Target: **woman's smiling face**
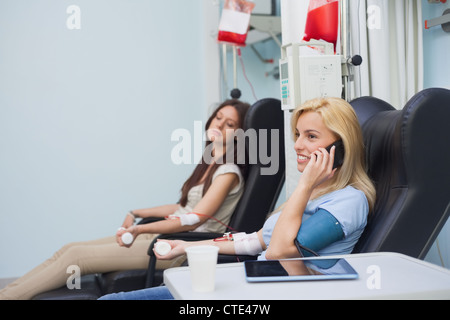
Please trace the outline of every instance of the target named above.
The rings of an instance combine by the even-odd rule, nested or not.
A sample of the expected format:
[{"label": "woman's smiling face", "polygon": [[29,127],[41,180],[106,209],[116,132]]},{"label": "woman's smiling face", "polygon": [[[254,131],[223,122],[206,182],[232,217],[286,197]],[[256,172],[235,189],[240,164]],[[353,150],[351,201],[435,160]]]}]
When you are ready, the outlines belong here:
[{"label": "woman's smiling face", "polygon": [[320,114],[312,111],[301,114],[297,122],[295,138],[296,136],[296,141],[294,146],[297,156],[298,170],[302,173],[311,158],[311,154],[321,148],[325,148],[327,147],[337,140],[336,135],[329,129],[325,125]]}]

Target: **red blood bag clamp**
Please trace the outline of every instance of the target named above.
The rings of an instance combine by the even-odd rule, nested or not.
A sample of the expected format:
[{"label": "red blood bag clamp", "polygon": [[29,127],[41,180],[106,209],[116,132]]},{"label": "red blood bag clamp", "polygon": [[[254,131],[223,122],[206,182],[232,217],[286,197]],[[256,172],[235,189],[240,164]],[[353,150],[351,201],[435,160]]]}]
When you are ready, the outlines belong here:
[{"label": "red blood bag clamp", "polygon": [[242,0],[226,0],[223,10],[219,26],[218,41],[221,42],[241,46],[245,46],[247,36],[249,27],[251,13],[255,5],[253,2]]}]

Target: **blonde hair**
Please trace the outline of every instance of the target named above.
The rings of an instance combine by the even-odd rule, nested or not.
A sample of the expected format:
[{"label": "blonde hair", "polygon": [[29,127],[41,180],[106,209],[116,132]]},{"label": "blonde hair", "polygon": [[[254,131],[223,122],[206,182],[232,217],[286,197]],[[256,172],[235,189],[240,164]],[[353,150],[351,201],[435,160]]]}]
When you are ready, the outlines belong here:
[{"label": "blonde hair", "polygon": [[323,121],[326,127],[334,133],[338,139],[342,139],[345,151],[344,161],[342,167],[337,170],[330,186],[323,190],[318,196],[334,191],[342,189],[349,185],[361,191],[365,194],[369,204],[369,211],[373,211],[376,195],[375,188],[365,169],[365,158],[364,145],[362,133],[356,114],[350,104],[344,100],[339,98],[318,98],[306,102],[294,110],[291,122],[292,132],[295,140],[296,127],[299,118],[303,113],[310,112],[315,112],[321,115]]}]

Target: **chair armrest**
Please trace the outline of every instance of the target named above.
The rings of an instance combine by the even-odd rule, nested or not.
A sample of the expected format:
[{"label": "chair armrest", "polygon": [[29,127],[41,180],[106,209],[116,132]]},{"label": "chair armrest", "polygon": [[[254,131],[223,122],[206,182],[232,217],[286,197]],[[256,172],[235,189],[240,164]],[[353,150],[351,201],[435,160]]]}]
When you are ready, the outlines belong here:
[{"label": "chair armrest", "polygon": [[140,224],[146,224],[155,222],[164,220],[164,218],[150,217],[146,218],[144,218],[137,223]]}]

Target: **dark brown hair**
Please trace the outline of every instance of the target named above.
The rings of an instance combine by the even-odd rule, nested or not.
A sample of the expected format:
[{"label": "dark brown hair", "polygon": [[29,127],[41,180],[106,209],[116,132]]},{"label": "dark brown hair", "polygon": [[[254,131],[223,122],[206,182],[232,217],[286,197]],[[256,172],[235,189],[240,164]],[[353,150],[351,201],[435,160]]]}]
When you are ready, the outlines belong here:
[{"label": "dark brown hair", "polygon": [[[179,203],[182,207],[187,204],[188,194],[189,190],[193,187],[200,184],[203,177],[208,169],[209,165],[203,158],[196,167],[192,174],[184,184],[181,190],[181,197]],[[205,131],[209,129],[210,124],[220,110],[225,107],[230,106],[234,107],[238,114],[239,120],[237,128],[243,129],[244,121],[247,112],[250,107],[250,105],[234,98],[223,102],[211,115],[205,125]],[[214,163],[211,169],[206,176],[204,181],[203,196],[207,191],[211,184],[214,173],[221,164]],[[247,161],[243,164],[237,164],[237,151],[236,140],[234,143],[234,157],[233,163],[239,167],[245,180],[246,177]],[[213,142],[207,141],[205,145],[205,150],[208,150],[207,146]],[[225,160],[227,154],[224,154],[223,159]],[[222,163],[226,163],[224,160]]]}]

